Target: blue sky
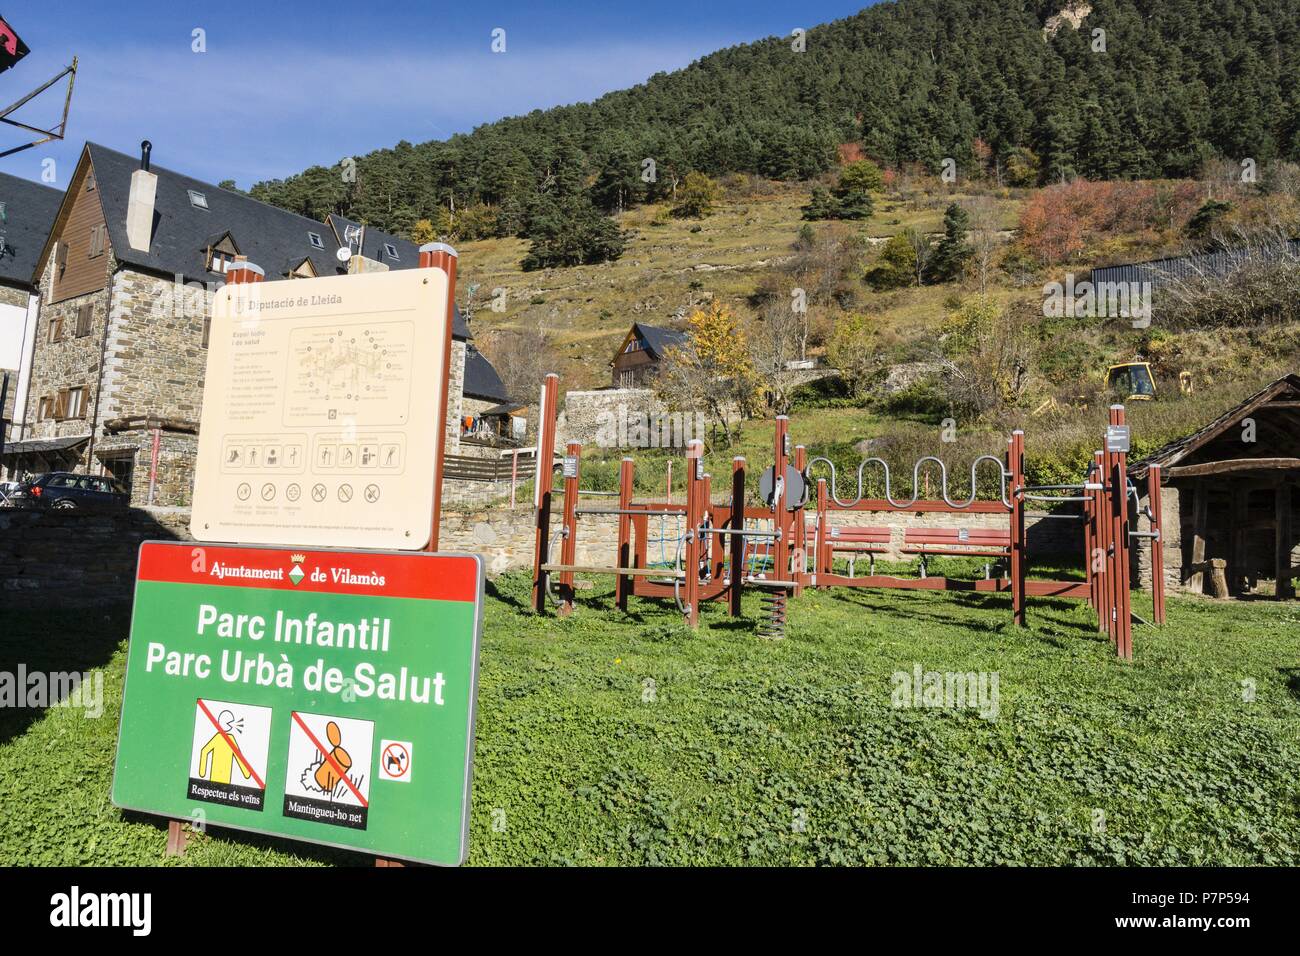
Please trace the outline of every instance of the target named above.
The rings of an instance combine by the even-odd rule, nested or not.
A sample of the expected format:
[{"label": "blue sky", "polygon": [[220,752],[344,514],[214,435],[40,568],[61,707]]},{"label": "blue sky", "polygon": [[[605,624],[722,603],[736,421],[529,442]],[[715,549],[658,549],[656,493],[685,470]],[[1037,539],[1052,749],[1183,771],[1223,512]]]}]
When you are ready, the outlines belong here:
[{"label": "blue sky", "polygon": [[[291,4],[159,2],[155,0],[41,0],[34,2],[5,1],[2,12],[33,52],[16,67],[0,75],[0,99],[10,103],[58,71],[75,54],[81,59],[66,142],[43,145],[0,160],[0,171],[39,179],[44,159],[54,158],[60,182],[71,173],[82,142],[90,140],[135,154],[144,137],[154,142],[154,162],[213,182],[232,177],[241,187],[398,142],[440,139],[501,117],[584,100],[643,81],[656,72],[677,69],[713,50],[845,17],[870,4],[870,0],[807,0],[797,7],[773,0],[510,3],[457,4],[401,0],[306,0]],[[63,95],[52,90],[14,116],[37,125],[56,123]],[[2,147],[18,144],[21,131],[0,126]],[[492,30],[505,29],[505,53],[491,52]],[[261,31],[236,24],[240,9],[262,24]],[[206,52],[193,52],[193,30],[205,30]]]}]

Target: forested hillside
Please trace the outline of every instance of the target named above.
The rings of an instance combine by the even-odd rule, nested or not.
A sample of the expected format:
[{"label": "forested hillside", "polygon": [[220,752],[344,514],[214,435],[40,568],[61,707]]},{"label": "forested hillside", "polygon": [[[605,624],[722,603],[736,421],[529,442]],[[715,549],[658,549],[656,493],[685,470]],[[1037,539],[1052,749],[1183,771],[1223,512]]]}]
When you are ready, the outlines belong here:
[{"label": "forested hillside", "polygon": [[[585,256],[615,257],[621,247],[601,213],[674,196],[691,170],[714,175],[741,171],[778,179],[807,179],[833,166],[838,144],[854,142],[883,165],[920,164],[932,173],[949,157],[961,172],[983,172],[1017,186],[1081,176],[1095,179],[1189,176],[1215,155],[1237,160],[1300,159],[1300,0],[897,0],[807,32],[802,53],[788,36],[719,51],[684,69],[595,101],[506,119],[444,141],[399,145],[358,158],[354,182],[337,167],[318,167],[252,188],[256,197],[318,218],[331,210],[407,235],[427,218],[435,234],[465,239],[586,230]],[[654,182],[645,182],[646,158],[654,161]]]}]

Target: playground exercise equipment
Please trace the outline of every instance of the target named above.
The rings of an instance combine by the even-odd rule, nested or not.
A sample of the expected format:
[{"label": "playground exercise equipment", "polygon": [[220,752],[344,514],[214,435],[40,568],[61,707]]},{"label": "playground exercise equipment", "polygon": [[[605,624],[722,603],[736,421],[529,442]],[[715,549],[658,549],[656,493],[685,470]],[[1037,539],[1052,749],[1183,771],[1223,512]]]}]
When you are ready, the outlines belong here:
[{"label": "playground exercise equipment", "polygon": [[[1159,467],[1149,469],[1149,533],[1131,527],[1138,490],[1127,477],[1128,430],[1122,406],[1112,406],[1104,450],[1097,451],[1084,479],[1078,484],[1028,485],[1024,476],[1024,432],[1011,433],[1005,458],[982,455],[970,465],[970,497],[952,497],[945,462],[930,455],[913,464],[911,498],[896,497],[889,465],[879,458],[866,459],[857,468],[857,496],[850,501],[838,497],[834,464],[824,457],[808,462],[804,446],[791,447],[788,418],[779,415],[774,422],[773,464],[758,479],[761,506],[746,505],[747,461],[733,458],[728,501],[714,502],[711,476],[704,472],[702,441],[687,443],[684,501],[634,501],[634,459],[621,460],[618,493],[581,489],[581,444],[568,443],[561,465],[563,489],[554,489],[552,456],[539,452],[535,488],[537,515],[532,605],[540,613],[553,603],[562,617],[573,612],[576,574],[613,575],[617,607],[626,611],[630,597],[672,600],[688,625],[696,626],[703,601],[721,601],[738,617],[745,587],[761,588],[766,614],[758,633],[772,638],[784,635],[789,599],[806,588],[863,587],[1010,593],[1014,624],[1025,625],[1028,597],[1082,599],[1096,610],[1099,630],[1107,634],[1122,658],[1132,658],[1131,564],[1134,542],[1149,539],[1152,550],[1154,623],[1164,623]],[[1085,556],[1084,580],[1030,580],[1025,513],[1029,502],[1077,505],[1077,514],[1050,513],[1048,519],[1082,521]],[[977,526],[905,527],[901,553],[919,558],[918,578],[876,574],[875,557],[890,550],[893,529],[878,525],[854,526],[832,520],[836,512],[980,515]],[[590,517],[617,518],[617,550],[612,565],[577,564],[578,542],[582,519]],[[984,558],[983,579],[962,580],[928,574],[930,557]],[[542,387],[539,449],[554,448],[559,378],[550,374]],[[867,498],[863,479],[869,466],[883,470],[884,498]],[[996,469],[997,497],[978,498],[980,470]],[[819,467],[830,474],[816,480],[816,498],[810,499],[810,472]],[[563,499],[558,525],[552,529],[552,501],[557,494]],[[937,469],[938,497],[921,495]],[[870,562],[870,574],[857,576],[855,563],[863,556]],[[837,573],[835,555],[848,555],[848,574]],[[616,498],[616,505],[583,503],[583,497]],[[1006,527],[988,527],[989,515],[1005,515]],[[805,512],[811,499],[816,503],[812,521]]]},{"label": "playground exercise equipment", "polygon": [[[808,470],[821,466],[831,474],[817,480],[815,520],[805,529],[812,537],[813,568],[804,581],[811,587],[869,587],[1010,593],[1014,623],[1025,625],[1028,597],[1047,597],[1084,600],[1097,611],[1099,630],[1107,633],[1121,658],[1132,657],[1131,566],[1135,541],[1151,541],[1154,623],[1164,624],[1159,467],[1149,472],[1148,533],[1133,530],[1131,515],[1139,494],[1127,475],[1128,430],[1123,405],[1110,407],[1105,450],[1097,452],[1084,480],[1079,484],[1027,485],[1024,468],[1024,433],[1017,430],[1010,435],[1005,461],[988,455],[975,459],[970,468],[970,497],[956,500],[950,495],[947,468],[941,460],[927,456],[913,466],[911,499],[896,499],[889,464],[878,458],[864,460],[857,469],[857,496],[850,501],[839,498],[834,464],[825,458],[814,459]],[[1030,580],[1025,515],[1028,503],[1078,505],[1076,513],[1049,512],[1047,519],[1083,522],[1085,580]],[[919,578],[875,574],[875,556],[890,550],[891,527],[830,524],[835,512],[897,512],[963,515],[1007,515],[1007,527],[906,527],[901,552],[919,557]],[[984,579],[960,580],[927,575],[930,556],[984,558]],[[977,484],[981,466],[996,468],[998,491],[995,499],[979,500]],[[884,498],[866,498],[863,473],[872,465],[883,471]],[[922,475],[927,464],[938,471],[939,497],[921,499]],[[835,573],[835,554],[848,554],[848,575]],[[856,576],[856,560],[863,555],[870,561],[870,574]]]}]

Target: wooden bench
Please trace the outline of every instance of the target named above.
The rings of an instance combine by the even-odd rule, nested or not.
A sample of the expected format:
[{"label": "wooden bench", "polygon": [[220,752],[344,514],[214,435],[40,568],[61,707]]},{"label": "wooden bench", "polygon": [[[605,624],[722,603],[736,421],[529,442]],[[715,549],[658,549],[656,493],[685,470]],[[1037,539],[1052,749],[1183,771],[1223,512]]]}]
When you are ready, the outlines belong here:
[{"label": "wooden bench", "polygon": [[[921,574],[924,578],[927,572],[926,562],[927,556],[981,557],[1003,559],[1010,555],[1010,529],[982,528],[922,528],[905,529],[903,553],[920,555],[921,561]],[[985,562],[985,578],[990,576],[990,562]]]},{"label": "wooden bench", "polygon": [[[854,574],[857,553],[867,553],[871,566],[871,573],[874,573],[874,560],[876,553],[888,552],[891,539],[891,528],[887,526],[834,526],[826,528],[825,540],[818,543],[831,554],[838,551],[851,553],[849,573],[851,578]],[[809,524],[807,533],[811,537],[817,533],[817,524]],[[827,561],[829,567],[829,553]]]}]

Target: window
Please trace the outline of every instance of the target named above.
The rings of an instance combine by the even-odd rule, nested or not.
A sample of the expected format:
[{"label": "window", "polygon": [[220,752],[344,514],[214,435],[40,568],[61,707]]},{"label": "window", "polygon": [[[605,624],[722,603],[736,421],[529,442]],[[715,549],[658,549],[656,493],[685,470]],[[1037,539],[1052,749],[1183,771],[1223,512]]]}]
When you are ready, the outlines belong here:
[{"label": "window", "polygon": [[201,340],[201,347],[205,349],[209,347],[211,327],[211,320],[210,316],[205,316],[203,320]]},{"label": "window", "polygon": [[221,250],[214,248],[210,250],[208,267],[209,271],[221,274],[225,274],[229,268],[233,265],[234,260],[234,256]]},{"label": "window", "polygon": [[187,190],[190,202],[193,207],[201,209],[208,209],[208,203],[204,193],[191,189]]},{"label": "window", "polygon": [[49,420],[53,414],[54,399],[49,396],[42,396],[39,401],[38,420],[43,421]]},{"label": "window", "polygon": [[85,418],[85,407],[86,389],[84,385],[60,390],[54,403],[54,417],[59,420]]},{"label": "window", "polygon": [[106,227],[103,223],[98,225],[92,226],[90,234],[89,249],[88,257],[93,259],[104,254],[106,243]]},{"label": "window", "polygon": [[61,312],[55,311],[51,316],[49,330],[49,343],[56,343],[62,341],[63,337],[63,327],[64,317]]},{"label": "window", "polygon": [[619,372],[619,388],[633,388],[635,385],[635,372],[631,370],[624,370]]},{"label": "window", "polygon": [[75,333],[77,337],[88,335],[91,330],[91,325],[93,313],[93,308],[92,304],[88,302],[81,305],[78,309],[76,327]]},{"label": "window", "polygon": [[385,250],[389,257],[395,260],[399,260],[400,258],[397,250],[394,244],[390,243],[385,243]]},{"label": "window", "polygon": [[55,259],[56,277],[61,279],[66,269],[68,248],[67,243],[60,242],[56,244]]},{"label": "window", "polygon": [[96,182],[92,173],[87,178],[85,190],[87,192],[93,192],[96,188]]},{"label": "window", "polygon": [[317,233],[313,232],[309,232],[308,237],[311,244],[314,248],[320,249],[324,249],[324,244],[321,236]]},{"label": "window", "polygon": [[134,466],[134,457],[118,457],[105,459],[103,463],[105,469],[115,482],[125,491],[129,493],[132,485]]}]

